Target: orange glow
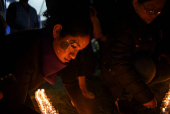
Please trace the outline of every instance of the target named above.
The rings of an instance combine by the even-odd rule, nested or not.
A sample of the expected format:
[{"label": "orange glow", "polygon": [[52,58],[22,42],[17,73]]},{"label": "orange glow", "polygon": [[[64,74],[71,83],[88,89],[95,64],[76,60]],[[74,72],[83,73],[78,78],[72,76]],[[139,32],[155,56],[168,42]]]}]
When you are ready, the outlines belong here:
[{"label": "orange glow", "polygon": [[43,89],[40,90],[39,88],[35,93],[35,98],[39,106],[39,108],[42,114],[59,114],[57,109],[57,112],[54,107],[53,108],[52,104],[49,99],[48,100],[46,93],[45,95],[45,90]]}]

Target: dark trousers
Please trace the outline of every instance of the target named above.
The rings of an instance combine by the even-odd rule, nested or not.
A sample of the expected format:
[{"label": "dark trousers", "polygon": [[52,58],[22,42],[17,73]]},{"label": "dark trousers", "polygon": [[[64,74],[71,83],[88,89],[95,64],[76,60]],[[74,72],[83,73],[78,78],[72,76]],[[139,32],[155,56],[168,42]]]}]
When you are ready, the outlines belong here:
[{"label": "dark trousers", "polygon": [[134,62],[134,66],[137,71],[141,74],[143,80],[144,80],[146,84],[151,85],[162,82],[166,81],[170,79],[170,64],[164,59],[160,60],[156,65],[151,58],[141,58],[135,61]]},{"label": "dark trousers", "polygon": [[[170,79],[170,66],[167,61],[163,59],[161,60],[156,64],[155,64],[151,58],[147,57],[142,57],[144,58],[140,58],[134,61],[133,62],[134,69],[138,71],[140,75],[139,74],[139,78],[142,78],[146,84],[150,86],[151,85],[162,82],[166,81]],[[119,98],[123,96],[126,97],[130,97],[130,99],[134,96],[130,94],[119,84],[116,83],[118,83],[117,78],[109,74],[105,67],[103,65],[102,69],[103,71],[102,75],[103,81],[109,86],[111,93],[112,91],[113,97],[114,99]],[[124,93],[126,94],[123,94]]]}]

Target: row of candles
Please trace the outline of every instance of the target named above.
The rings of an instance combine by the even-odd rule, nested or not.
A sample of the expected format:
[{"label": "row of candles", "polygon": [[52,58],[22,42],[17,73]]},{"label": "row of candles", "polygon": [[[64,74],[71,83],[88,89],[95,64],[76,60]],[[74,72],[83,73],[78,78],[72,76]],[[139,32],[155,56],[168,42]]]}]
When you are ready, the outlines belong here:
[{"label": "row of candles", "polygon": [[54,107],[53,108],[52,104],[49,99],[48,100],[46,93],[45,95],[45,90],[43,89],[40,90],[39,88],[35,93],[35,98],[39,106],[40,110],[42,114],[59,114],[58,110],[56,111]]}]

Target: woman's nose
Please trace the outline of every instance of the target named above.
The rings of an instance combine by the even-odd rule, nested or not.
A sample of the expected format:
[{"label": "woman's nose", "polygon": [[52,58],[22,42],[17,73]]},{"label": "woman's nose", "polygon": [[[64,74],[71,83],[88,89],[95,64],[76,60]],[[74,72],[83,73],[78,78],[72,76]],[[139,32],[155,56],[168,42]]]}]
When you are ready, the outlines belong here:
[{"label": "woman's nose", "polygon": [[70,55],[71,59],[75,59],[77,55],[78,51],[74,51],[76,52],[71,52]]}]

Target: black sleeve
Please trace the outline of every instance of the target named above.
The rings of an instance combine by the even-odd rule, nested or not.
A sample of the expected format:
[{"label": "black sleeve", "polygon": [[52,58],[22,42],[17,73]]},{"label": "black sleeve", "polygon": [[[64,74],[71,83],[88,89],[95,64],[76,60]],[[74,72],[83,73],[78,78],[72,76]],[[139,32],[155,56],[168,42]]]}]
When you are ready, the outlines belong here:
[{"label": "black sleeve", "polygon": [[15,3],[11,3],[8,8],[7,10],[6,21],[9,26],[18,30],[20,30],[24,29],[24,27],[20,25],[15,23],[16,15],[16,7]]}]

